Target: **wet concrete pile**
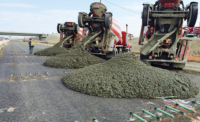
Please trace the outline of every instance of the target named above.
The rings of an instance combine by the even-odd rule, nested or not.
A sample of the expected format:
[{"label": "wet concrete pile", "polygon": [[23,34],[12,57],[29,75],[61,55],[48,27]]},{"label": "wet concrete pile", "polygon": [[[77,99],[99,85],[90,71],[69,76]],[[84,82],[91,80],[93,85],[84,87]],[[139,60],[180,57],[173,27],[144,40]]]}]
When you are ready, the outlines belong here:
[{"label": "wet concrete pile", "polygon": [[94,34],[90,34],[81,41],[79,42],[75,45],[69,50],[68,50],[63,54],[61,54],[51,58],[44,62],[44,65],[49,67],[58,68],[80,68],[84,66],[87,66],[104,62],[105,60],[102,59],[92,55],[88,52],[86,51],[84,47],[86,41],[87,42],[93,35]]},{"label": "wet concrete pile", "polygon": [[62,47],[61,46],[61,45],[63,42],[64,41],[67,39],[68,39],[69,36],[65,37],[52,47],[44,49],[45,50],[38,51],[34,53],[34,55],[41,56],[53,56],[67,52],[67,49]]},{"label": "wet concrete pile", "polygon": [[63,82],[67,87],[76,91],[91,95],[103,97],[124,98],[152,98],[148,96],[158,97],[167,96],[169,95],[176,96],[179,98],[189,98],[193,97],[198,94],[199,90],[195,83],[188,78],[179,74],[178,73],[150,66],[140,61],[134,54],[125,53],[117,56],[103,63],[90,66],[83,68],[68,74],[63,78]]}]

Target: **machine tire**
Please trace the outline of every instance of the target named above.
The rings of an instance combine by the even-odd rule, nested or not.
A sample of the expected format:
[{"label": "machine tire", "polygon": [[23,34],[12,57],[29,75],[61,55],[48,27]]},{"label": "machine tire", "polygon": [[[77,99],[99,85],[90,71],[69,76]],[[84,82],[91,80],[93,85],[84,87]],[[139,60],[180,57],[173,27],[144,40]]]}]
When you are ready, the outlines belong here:
[{"label": "machine tire", "polygon": [[77,35],[79,32],[79,27],[76,23],[75,27],[75,31],[74,31]]},{"label": "machine tire", "polygon": [[194,27],[197,19],[198,13],[198,4],[196,3],[191,3],[189,9],[189,14],[187,19],[187,23],[188,27]]},{"label": "machine tire", "polygon": [[78,18],[78,23],[79,27],[83,28],[84,26],[85,28],[85,23],[83,22],[84,14],[83,13],[79,13]]},{"label": "machine tire", "polygon": [[112,27],[112,13],[106,13],[105,16],[105,26],[108,30],[109,29]]},{"label": "machine tire", "polygon": [[186,63],[182,63],[180,64],[170,64],[171,69],[172,68],[175,68],[179,70],[182,70],[186,65]]},{"label": "machine tire", "polygon": [[142,18],[142,22],[143,26],[147,26],[148,24],[149,17],[149,13],[150,5],[145,4],[143,7]]},{"label": "machine tire", "polygon": [[131,53],[132,46],[130,46],[128,50],[128,53]]},{"label": "machine tire", "polygon": [[114,50],[110,53],[106,54],[106,58],[108,58],[109,59],[114,57],[118,55],[118,51],[116,47],[115,50]]},{"label": "machine tire", "polygon": [[128,53],[131,53],[131,48],[129,48],[128,51]]},{"label": "machine tire", "polygon": [[114,56],[117,56],[119,54],[117,48],[115,48],[114,52],[113,50]]},{"label": "machine tire", "polygon": [[122,48],[118,48],[118,54],[121,54],[122,52]]},{"label": "machine tire", "polygon": [[146,55],[140,54],[140,60],[143,61],[149,59],[149,55]]},{"label": "machine tire", "polygon": [[58,33],[62,33],[61,26],[63,25],[59,24],[57,26],[57,31]]}]

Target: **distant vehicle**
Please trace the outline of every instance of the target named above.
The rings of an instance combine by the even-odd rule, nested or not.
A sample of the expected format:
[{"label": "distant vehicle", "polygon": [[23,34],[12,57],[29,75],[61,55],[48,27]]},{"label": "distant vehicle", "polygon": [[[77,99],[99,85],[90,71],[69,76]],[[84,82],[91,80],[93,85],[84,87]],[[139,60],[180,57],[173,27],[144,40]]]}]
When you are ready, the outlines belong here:
[{"label": "distant vehicle", "polygon": [[57,30],[59,34],[60,32],[60,39],[64,38],[63,37],[63,35],[66,36],[74,35],[72,36],[66,40],[63,41],[62,46],[65,48],[69,49],[77,43],[82,40],[83,35],[82,32],[83,34],[83,29],[79,28],[79,26],[74,22],[65,22],[64,24],[60,24],[60,22],[57,26]]},{"label": "distant vehicle", "polygon": [[2,41],[1,38],[0,41]]},{"label": "distant vehicle", "polygon": [[79,27],[86,28],[90,29],[89,30],[89,35],[94,35],[90,37],[86,43],[87,43],[85,47],[87,51],[91,53],[93,55],[104,58],[111,58],[121,53],[131,52],[131,47],[129,43],[128,45],[128,40],[129,40],[134,36],[130,34],[128,37],[128,25],[126,26],[127,28],[126,33],[125,31],[121,31],[121,28],[116,20],[111,17],[113,16],[111,12],[107,12],[107,8],[104,4],[96,2],[90,5],[90,10],[89,14],[88,14],[84,12],[79,12],[78,21]]}]

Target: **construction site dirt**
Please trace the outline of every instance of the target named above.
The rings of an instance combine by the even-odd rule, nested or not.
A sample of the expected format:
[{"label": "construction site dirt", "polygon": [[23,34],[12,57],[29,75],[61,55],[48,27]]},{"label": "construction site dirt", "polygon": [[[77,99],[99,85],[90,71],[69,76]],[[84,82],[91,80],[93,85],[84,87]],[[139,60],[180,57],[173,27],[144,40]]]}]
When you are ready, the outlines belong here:
[{"label": "construction site dirt", "polygon": [[2,56],[5,48],[4,46],[0,51],[0,60]]},{"label": "construction site dirt", "polygon": [[[31,55],[28,55],[28,45],[23,42],[18,42],[12,41],[5,49],[4,53],[0,61],[0,86],[2,86],[0,90],[0,121],[60,121],[87,121],[91,118],[95,117],[101,122],[122,122],[134,120],[139,121],[134,118],[129,120],[129,112],[132,111],[138,115],[142,115],[142,109],[150,110],[153,114],[153,108],[157,107],[162,109],[162,106],[166,104],[173,105],[175,104],[175,102],[185,105],[191,105],[191,101],[195,101],[195,98],[185,99],[180,100],[176,99],[157,99],[127,98],[107,98],[92,96],[71,90],[64,86],[62,82],[62,77],[77,70],[74,69],[61,69],[51,68],[43,66],[43,62],[44,62],[51,57],[43,57]],[[182,75],[187,77],[191,80],[200,88],[200,84],[199,82],[200,76],[188,74],[189,73],[179,73]],[[192,121],[192,119],[198,119],[198,112],[191,116],[188,111],[188,116],[184,121]],[[38,44],[36,44],[37,51],[42,49],[47,48]],[[179,114],[173,120],[174,122],[178,120],[180,122],[182,118],[181,118]],[[147,119],[152,119],[152,121],[156,121],[156,120],[144,114],[143,118]],[[200,100],[200,96],[199,94],[195,96],[197,101]],[[158,114],[164,121],[164,117],[170,119],[158,113]],[[148,96],[148,93],[142,92],[145,94]],[[194,106],[197,108],[199,106]]]}]

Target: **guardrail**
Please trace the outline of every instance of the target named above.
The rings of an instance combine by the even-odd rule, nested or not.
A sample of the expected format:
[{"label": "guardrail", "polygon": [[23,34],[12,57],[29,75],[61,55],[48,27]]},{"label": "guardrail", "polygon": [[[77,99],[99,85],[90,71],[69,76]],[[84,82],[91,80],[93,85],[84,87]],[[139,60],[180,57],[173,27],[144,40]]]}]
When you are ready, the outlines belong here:
[{"label": "guardrail", "polygon": [[10,42],[10,40],[6,40],[4,41],[0,41],[0,50]]}]

